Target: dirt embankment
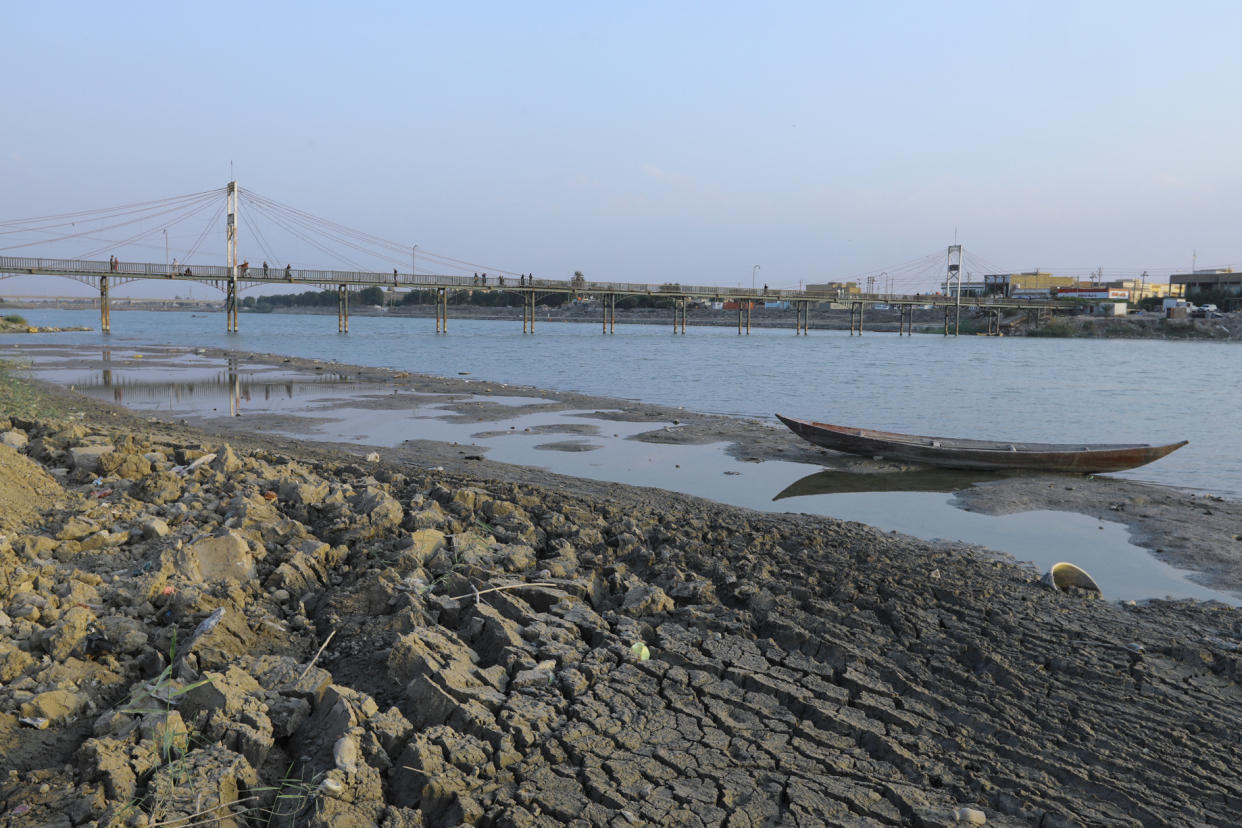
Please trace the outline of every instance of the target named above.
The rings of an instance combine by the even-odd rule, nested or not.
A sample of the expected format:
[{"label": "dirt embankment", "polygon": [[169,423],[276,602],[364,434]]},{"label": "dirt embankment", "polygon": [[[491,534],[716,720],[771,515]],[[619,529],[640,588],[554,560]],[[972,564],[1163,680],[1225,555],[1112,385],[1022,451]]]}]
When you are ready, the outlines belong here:
[{"label": "dirt embankment", "polygon": [[[1242,803],[1236,736],[1242,726],[1241,614],[1224,606],[1157,602],[1127,607],[1043,588],[1032,572],[959,545],[934,545],[827,518],[762,515],[621,486],[593,499],[520,483],[479,480],[310,448],[265,446],[90,408],[78,421],[1,420],[0,485],[14,504],[0,549],[0,746],[11,774],[0,781],[0,812],[11,824],[456,825],[849,823],[943,825],[975,808],[993,825],[1234,824]],[[22,481],[38,479],[44,490],[22,501]]]}]

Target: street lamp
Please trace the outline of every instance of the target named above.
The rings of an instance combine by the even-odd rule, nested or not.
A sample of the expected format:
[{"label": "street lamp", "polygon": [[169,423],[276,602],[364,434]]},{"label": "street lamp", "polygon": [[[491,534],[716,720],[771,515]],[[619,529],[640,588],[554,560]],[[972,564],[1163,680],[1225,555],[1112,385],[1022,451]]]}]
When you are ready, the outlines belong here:
[{"label": "street lamp", "polygon": [[881,282],[886,286],[884,287],[886,298],[891,298],[891,292],[890,288],[891,284],[891,280],[887,272],[881,272],[880,277]]},{"label": "street lamp", "polygon": [[755,279],[756,271],[760,268],[759,264],[752,267],[752,296],[755,290]]},{"label": "street lamp", "polygon": [[166,262],[166,273],[170,272],[169,271],[169,253],[168,244],[167,229],[163,227],[163,233],[165,242]]}]

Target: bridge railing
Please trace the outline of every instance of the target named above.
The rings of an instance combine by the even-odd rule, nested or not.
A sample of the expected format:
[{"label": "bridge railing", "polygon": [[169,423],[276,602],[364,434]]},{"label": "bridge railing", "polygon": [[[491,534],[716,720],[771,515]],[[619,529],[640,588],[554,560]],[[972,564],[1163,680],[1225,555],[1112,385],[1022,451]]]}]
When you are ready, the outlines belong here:
[{"label": "bridge railing", "polygon": [[[506,276],[503,285],[494,274],[484,283],[481,277],[469,276],[306,269],[290,270],[287,277],[284,268],[269,268],[265,275],[261,267],[248,266],[244,271],[238,268],[238,280],[251,285],[292,283],[330,285],[465,289],[523,288],[589,294],[617,293],[622,294],[696,298],[703,300],[728,299],[760,302],[805,300],[846,302],[951,305],[958,304],[956,297],[940,294],[905,295],[884,293],[849,293],[840,288],[776,289],[683,285],[679,283],[638,283],[541,279],[516,279]],[[228,266],[180,263],[175,266],[158,263],[118,262],[115,272],[108,261],[0,256],[0,273],[45,273],[68,276],[150,278],[191,278],[197,281],[227,282],[232,274]],[[1015,299],[996,295],[962,296],[959,303],[963,306],[1001,307],[1059,307],[1058,300]]]}]

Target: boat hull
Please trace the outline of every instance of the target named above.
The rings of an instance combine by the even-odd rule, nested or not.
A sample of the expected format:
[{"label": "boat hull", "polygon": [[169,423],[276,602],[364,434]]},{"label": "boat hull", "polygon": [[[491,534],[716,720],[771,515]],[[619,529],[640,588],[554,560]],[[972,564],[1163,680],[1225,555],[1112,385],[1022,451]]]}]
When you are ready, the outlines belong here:
[{"label": "boat hull", "polygon": [[1161,458],[1185,445],[1187,441],[1164,445],[1132,444],[1056,444],[1016,443],[921,436],[845,427],[777,415],[778,419],[800,437],[821,447],[857,455],[950,468],[988,470],[1012,470],[1087,474],[1119,471],[1141,466]]}]

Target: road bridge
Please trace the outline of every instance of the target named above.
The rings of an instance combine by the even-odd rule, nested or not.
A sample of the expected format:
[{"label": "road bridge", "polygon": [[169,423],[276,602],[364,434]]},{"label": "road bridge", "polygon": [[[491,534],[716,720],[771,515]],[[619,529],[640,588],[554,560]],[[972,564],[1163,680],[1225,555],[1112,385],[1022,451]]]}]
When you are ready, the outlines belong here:
[{"label": "road bridge", "polygon": [[377,272],[231,266],[188,266],[175,272],[165,263],[14,257],[0,257],[0,279],[15,276],[64,277],[88,284],[99,292],[101,331],[110,332],[110,292],[114,287],[141,280],[196,282],[222,291],[230,330],[235,332],[239,293],[250,288],[293,284],[332,289],[338,292],[338,332],[348,333],[350,293],[370,287],[431,291],[435,292],[437,332],[447,332],[450,294],[475,291],[512,293],[523,297],[523,328],[533,334],[536,302],[547,296],[592,297],[601,302],[604,333],[615,331],[616,301],[618,296],[639,296],[669,299],[673,306],[673,331],[685,334],[692,302],[723,302],[738,305],[738,334],[749,333],[752,307],[767,302],[786,302],[795,310],[795,333],[807,334],[811,307],[826,303],[850,309],[850,334],[862,334],[865,308],[884,304],[899,311],[899,334],[911,332],[914,310],[928,306],[944,310],[945,334],[958,332],[962,304],[988,314],[988,333],[999,333],[1001,315],[1007,312],[1027,312],[1042,319],[1053,312],[1071,310],[1077,303],[1052,300],[1011,299],[1004,297],[969,297],[852,292],[845,289],[760,289],[718,285],[660,284],[592,281],[579,278],[560,280],[525,277],[441,275],[409,272]]}]

